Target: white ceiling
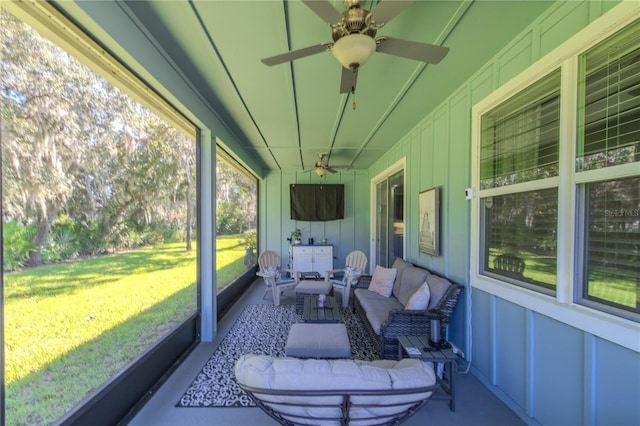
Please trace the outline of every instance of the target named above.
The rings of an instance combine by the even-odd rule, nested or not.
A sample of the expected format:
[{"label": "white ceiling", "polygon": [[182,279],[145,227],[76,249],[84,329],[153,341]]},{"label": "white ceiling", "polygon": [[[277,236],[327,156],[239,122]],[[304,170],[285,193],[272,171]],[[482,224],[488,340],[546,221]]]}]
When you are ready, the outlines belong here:
[{"label": "white ceiling", "polygon": [[[127,1],[120,3],[154,41],[172,60],[207,104],[216,111],[244,148],[264,170],[301,170],[313,167],[319,153],[329,153],[329,164],[350,165],[357,169],[366,169],[416,125],[552,3],[545,1],[490,1],[476,0],[416,1],[377,32],[382,35],[445,46],[451,50],[439,65],[431,65],[376,52],[360,70],[355,95],[339,93],[341,67],[330,51],[269,68],[261,62],[262,58],[332,40],[330,27],[301,1],[264,0],[260,1],[215,1]],[[62,1],[59,6],[87,29],[86,19]],[[370,10],[378,1],[364,1],[362,6]],[[343,1],[331,1],[338,10],[344,11]],[[92,19],[99,21],[110,17],[94,15]],[[110,49],[113,40],[100,40]],[[79,8],[90,7],[85,2],[77,1]],[[351,109],[355,99],[357,109]]]}]

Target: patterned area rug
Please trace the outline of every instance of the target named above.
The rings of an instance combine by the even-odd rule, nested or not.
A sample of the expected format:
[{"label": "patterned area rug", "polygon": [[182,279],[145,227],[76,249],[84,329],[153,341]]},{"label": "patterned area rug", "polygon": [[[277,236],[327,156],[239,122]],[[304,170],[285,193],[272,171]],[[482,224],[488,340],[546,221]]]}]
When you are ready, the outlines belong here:
[{"label": "patterned area rug", "polygon": [[[263,355],[284,356],[284,350],[289,330],[292,324],[303,321],[301,315],[296,314],[294,305],[276,306],[265,304],[247,305],[219,346],[178,402],[176,407],[246,407],[255,405],[248,396],[240,389],[235,381],[234,370],[235,361],[242,355],[250,353]],[[352,359],[372,360],[377,358],[374,354],[374,347],[356,315],[349,309],[343,309],[342,314],[348,333],[352,350]]]}]

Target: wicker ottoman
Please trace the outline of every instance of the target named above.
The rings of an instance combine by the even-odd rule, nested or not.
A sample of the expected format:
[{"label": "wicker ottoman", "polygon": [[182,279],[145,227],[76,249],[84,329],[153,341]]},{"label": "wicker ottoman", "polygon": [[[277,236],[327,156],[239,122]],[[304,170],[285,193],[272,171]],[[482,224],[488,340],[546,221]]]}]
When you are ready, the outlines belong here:
[{"label": "wicker ottoman", "polygon": [[302,280],[295,288],[296,310],[299,314],[303,311],[304,301],[304,297],[310,295],[321,295],[319,294],[329,295],[332,290],[332,285],[330,282],[311,280]]},{"label": "wicker ottoman", "polygon": [[350,344],[345,324],[339,323],[324,324],[302,323],[297,323],[292,325],[290,330],[285,348],[285,352],[286,356],[305,358],[351,358],[351,353]]}]

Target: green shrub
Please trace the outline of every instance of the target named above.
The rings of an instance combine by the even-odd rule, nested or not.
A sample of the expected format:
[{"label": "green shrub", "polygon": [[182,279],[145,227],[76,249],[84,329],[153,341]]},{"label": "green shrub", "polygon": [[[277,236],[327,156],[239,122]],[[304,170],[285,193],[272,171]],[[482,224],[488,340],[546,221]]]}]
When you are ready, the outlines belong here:
[{"label": "green shrub", "polygon": [[91,222],[89,223],[79,223],[78,228],[78,239],[80,246],[80,250],[81,254],[90,256],[98,254],[103,254],[107,253],[108,249],[107,241],[105,239],[105,233],[99,223],[95,222]]},{"label": "green shrub", "polygon": [[249,232],[245,232],[244,235],[244,244],[245,248],[250,248],[255,250],[257,247],[257,234],[254,230]]},{"label": "green shrub", "polygon": [[35,224],[27,225],[20,221],[13,220],[8,222],[3,222],[3,269],[6,271],[12,271],[21,270],[27,264],[29,257],[29,253],[35,249],[32,240],[36,230]]},{"label": "green shrub", "polygon": [[78,233],[78,224],[65,215],[61,215],[53,222],[51,231],[47,237],[41,251],[41,255],[43,262],[48,264],[60,262],[65,260],[79,257],[81,249],[80,240]]}]

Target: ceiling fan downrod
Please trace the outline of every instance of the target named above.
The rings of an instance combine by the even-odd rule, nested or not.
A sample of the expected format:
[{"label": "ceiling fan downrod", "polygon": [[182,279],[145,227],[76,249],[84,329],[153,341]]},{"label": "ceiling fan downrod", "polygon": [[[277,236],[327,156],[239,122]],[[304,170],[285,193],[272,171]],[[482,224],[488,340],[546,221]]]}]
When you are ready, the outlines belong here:
[{"label": "ceiling fan downrod", "polygon": [[353,96],[352,109],[354,110],[356,109],[355,92],[356,85],[357,71],[358,65],[354,63],[351,67],[352,73],[352,82],[351,93]]}]

